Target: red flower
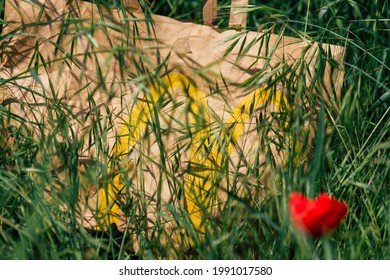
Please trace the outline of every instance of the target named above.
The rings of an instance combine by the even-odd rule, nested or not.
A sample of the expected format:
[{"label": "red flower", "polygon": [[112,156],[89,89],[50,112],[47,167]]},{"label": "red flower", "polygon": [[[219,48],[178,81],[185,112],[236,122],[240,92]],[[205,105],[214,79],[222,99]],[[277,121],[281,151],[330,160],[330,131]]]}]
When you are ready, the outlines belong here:
[{"label": "red flower", "polygon": [[294,192],[290,194],[289,201],[289,209],[292,222],[301,230],[315,237],[319,237],[338,227],[345,217],[348,211],[348,207],[345,202],[341,202],[333,198],[326,194],[322,194],[313,200],[307,198],[299,193]]}]

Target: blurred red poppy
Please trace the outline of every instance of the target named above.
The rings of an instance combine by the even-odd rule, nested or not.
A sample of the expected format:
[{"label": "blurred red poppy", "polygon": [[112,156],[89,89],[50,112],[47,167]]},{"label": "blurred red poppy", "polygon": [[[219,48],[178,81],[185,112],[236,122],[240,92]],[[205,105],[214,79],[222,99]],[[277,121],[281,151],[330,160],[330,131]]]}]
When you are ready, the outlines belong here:
[{"label": "blurred red poppy", "polygon": [[294,192],[290,194],[289,201],[289,210],[292,222],[301,230],[315,237],[319,237],[338,227],[345,217],[348,211],[347,203],[338,201],[327,194],[321,194],[314,200],[306,198],[306,197],[299,193]]}]

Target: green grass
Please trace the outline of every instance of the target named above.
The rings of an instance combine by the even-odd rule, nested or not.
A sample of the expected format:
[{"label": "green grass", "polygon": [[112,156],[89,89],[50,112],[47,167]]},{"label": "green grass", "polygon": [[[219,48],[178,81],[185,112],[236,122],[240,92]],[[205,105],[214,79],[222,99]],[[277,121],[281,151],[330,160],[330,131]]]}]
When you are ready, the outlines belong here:
[{"label": "green grass", "polygon": [[[337,114],[326,104],[321,107],[321,94],[305,95],[308,90],[302,81],[293,82],[282,72],[277,79],[296,94],[287,97],[301,105],[276,118],[285,118],[290,124],[288,128],[279,127],[282,133],[277,140],[286,154],[293,153],[285,143],[287,134],[295,141],[307,135],[301,131],[305,121],[314,124],[316,141],[311,148],[307,142],[303,149],[311,150],[304,165],[297,165],[291,156],[287,157],[285,165],[275,168],[275,176],[265,196],[238,198],[235,193],[235,182],[261,178],[262,165],[248,167],[248,172],[232,181],[228,200],[217,219],[210,219],[204,238],[195,242],[193,249],[179,248],[175,257],[182,259],[390,259],[390,132],[389,104],[390,78],[390,6],[388,1],[346,1],[315,0],[283,1],[249,1],[252,5],[248,11],[248,29],[253,31],[269,29],[273,32],[294,36],[303,36],[321,42],[346,46],[345,77],[340,99],[335,101]],[[7,99],[0,106],[0,259],[158,259],[168,257],[168,248],[158,241],[171,235],[157,222],[151,238],[142,240],[138,254],[134,254],[130,233],[142,231],[144,221],[135,215],[134,205],[145,208],[148,200],[130,198],[121,206],[133,228],[123,233],[111,226],[105,233],[84,229],[76,219],[80,212],[78,199],[90,185],[107,185],[110,179],[107,172],[111,163],[115,161],[107,147],[106,135],[113,125],[111,114],[102,115],[92,97],[88,107],[96,113],[91,115],[91,132],[84,138],[73,137],[76,133],[69,123],[76,118],[69,113],[69,106],[61,101],[47,97],[46,104],[50,116],[37,125],[38,130],[51,129],[42,136],[30,127],[23,117],[10,113],[9,105],[16,100]],[[303,236],[290,225],[286,200],[291,191],[300,191],[312,197],[324,191],[349,203],[349,213],[341,227],[327,237],[316,239]],[[201,22],[201,1],[165,0],[152,2],[151,12],[187,21]],[[164,71],[163,63],[151,73],[144,68],[147,64],[142,55],[132,55],[135,69],[122,69],[127,82],[147,87],[157,80]],[[171,210],[177,222],[191,232],[188,214],[172,206]],[[227,29],[228,1],[218,1],[222,3],[219,12],[219,29]],[[172,179],[172,190],[181,191],[184,184],[170,173],[171,167],[163,166],[163,175]],[[259,120],[260,132],[275,129],[275,123],[270,119]],[[95,148],[96,158],[85,158],[81,156],[84,146]],[[12,84],[18,77],[8,80],[1,78],[0,102],[5,87]],[[152,122],[149,127],[158,136],[162,133],[158,122]],[[31,62],[32,70],[38,64],[39,54]],[[270,154],[264,162],[271,166],[274,160]],[[168,104],[155,104],[155,113]],[[27,110],[34,110],[34,104],[23,104]],[[260,183],[254,187],[260,193],[263,187]],[[126,177],[127,188],[131,188],[131,181]],[[162,159],[164,155],[164,147],[160,144]],[[2,36],[0,45],[8,39]],[[129,51],[123,50],[122,55],[129,55]],[[25,75],[35,75],[33,70]]]}]

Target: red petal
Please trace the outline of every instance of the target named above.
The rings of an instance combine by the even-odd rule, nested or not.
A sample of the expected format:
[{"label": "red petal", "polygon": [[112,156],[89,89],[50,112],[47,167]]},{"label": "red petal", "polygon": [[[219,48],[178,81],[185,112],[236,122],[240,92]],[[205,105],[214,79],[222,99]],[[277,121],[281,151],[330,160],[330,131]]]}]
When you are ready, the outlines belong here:
[{"label": "red petal", "polygon": [[328,231],[337,228],[341,223],[345,217],[348,211],[347,203],[343,202],[339,202],[338,200],[334,199],[324,193],[317,198],[316,203],[317,204],[319,208],[326,209],[326,211],[323,217],[323,221],[325,230]]},{"label": "red petal", "polygon": [[312,235],[312,236],[317,237],[321,236],[339,226],[347,213],[347,206],[345,202],[340,202],[326,194],[322,194],[314,200],[311,200],[298,193],[291,193],[289,200],[289,209],[292,222],[301,230]]}]

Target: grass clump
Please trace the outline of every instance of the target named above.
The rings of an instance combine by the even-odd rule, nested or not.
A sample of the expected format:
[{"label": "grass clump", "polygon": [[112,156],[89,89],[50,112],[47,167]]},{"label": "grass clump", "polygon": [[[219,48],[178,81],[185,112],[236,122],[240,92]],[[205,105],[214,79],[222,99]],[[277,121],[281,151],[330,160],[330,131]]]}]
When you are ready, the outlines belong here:
[{"label": "grass clump", "polygon": [[[162,245],[161,240],[169,240],[171,233],[166,231],[162,212],[148,236],[141,233],[147,226],[145,213],[150,202],[144,197],[131,196],[133,180],[120,167],[126,187],[120,209],[127,216],[128,229],[123,232],[111,225],[102,231],[84,228],[78,217],[84,212],[79,202],[80,197],[90,199],[89,186],[102,186],[106,188],[112,183],[109,172],[119,159],[114,158],[108,147],[108,135],[114,126],[114,115],[109,107],[99,106],[91,94],[85,119],[72,115],[66,102],[42,96],[48,110],[48,118],[31,126],[31,120],[10,110],[11,106],[20,106],[25,110],[35,111],[39,104],[27,103],[0,95],[0,200],[0,259],[153,259],[168,258],[173,250],[176,258],[185,259],[388,259],[390,255],[389,236],[390,232],[389,99],[389,28],[390,20],[388,1],[336,1],[318,0],[281,3],[269,0],[260,5],[251,0],[248,9],[248,30],[274,32],[320,42],[340,45],[348,49],[344,58],[345,76],[340,98],[329,92],[330,103],[323,102],[320,77],[311,86],[304,83],[304,71],[292,78],[288,74],[300,69],[281,69],[272,82],[283,84],[288,91],[286,103],[295,105],[269,117],[259,114],[256,125],[260,142],[257,158],[265,158],[246,166],[246,173],[229,174],[228,164],[222,168],[220,180],[228,180],[226,204],[221,208],[219,217],[210,217],[202,238],[197,238],[191,227],[191,218],[185,210],[171,205],[165,205],[173,216],[176,224],[187,232],[185,236],[192,236],[192,247],[175,247],[169,242]],[[325,191],[349,204],[349,213],[344,223],[330,236],[318,239],[302,236],[290,223],[287,206],[288,194],[293,191],[300,191],[311,197]],[[135,84],[143,94],[166,73],[163,62],[150,71],[150,62],[131,46],[121,46],[124,48],[107,50],[119,57],[131,56],[135,66],[133,70],[122,66],[123,83]],[[183,20],[201,22],[199,1],[156,1],[149,11]],[[158,122],[161,111],[182,106],[180,102],[173,105],[164,99],[153,108],[154,117],[148,122],[146,135],[164,137],[165,126]],[[185,187],[174,166],[162,166],[162,176],[168,179],[178,201],[183,195]],[[78,138],[73,121],[85,122],[90,121],[90,129],[86,137]],[[221,3],[219,29],[227,29],[228,3]],[[36,53],[27,74],[34,77],[34,67],[51,64]],[[271,143],[285,154],[285,163],[279,166],[270,150]],[[238,196],[238,184],[243,184],[255,190],[255,196]],[[275,173],[266,188],[262,182],[267,166],[274,166]],[[1,89],[12,87],[20,77],[1,78]],[[175,124],[183,126],[188,141],[193,132],[183,119],[174,119]],[[112,92],[102,73],[99,85],[111,98]],[[316,141],[309,142],[309,133],[304,130],[306,123],[312,124]],[[242,86],[248,90],[263,77],[256,76]],[[181,154],[188,146],[177,146],[177,162],[181,161]],[[166,147],[160,143],[161,162],[165,162]],[[64,29],[79,22],[73,18],[64,23]],[[134,251],[134,235],[138,236],[137,254]],[[267,138],[265,131],[275,133],[275,138]],[[89,31],[78,29],[74,36]],[[83,157],[86,149],[94,156]],[[114,1],[111,6],[121,7],[120,2]],[[127,34],[130,42],[137,34]],[[13,34],[1,37],[3,43]],[[324,57],[319,55],[317,63],[321,64]],[[218,127],[218,119],[209,128]],[[104,28],[115,28],[110,22]],[[239,164],[246,165],[245,156]],[[30,94],[39,96],[32,88]],[[64,65],[72,61],[65,58]],[[218,94],[217,88],[210,94]]]}]

